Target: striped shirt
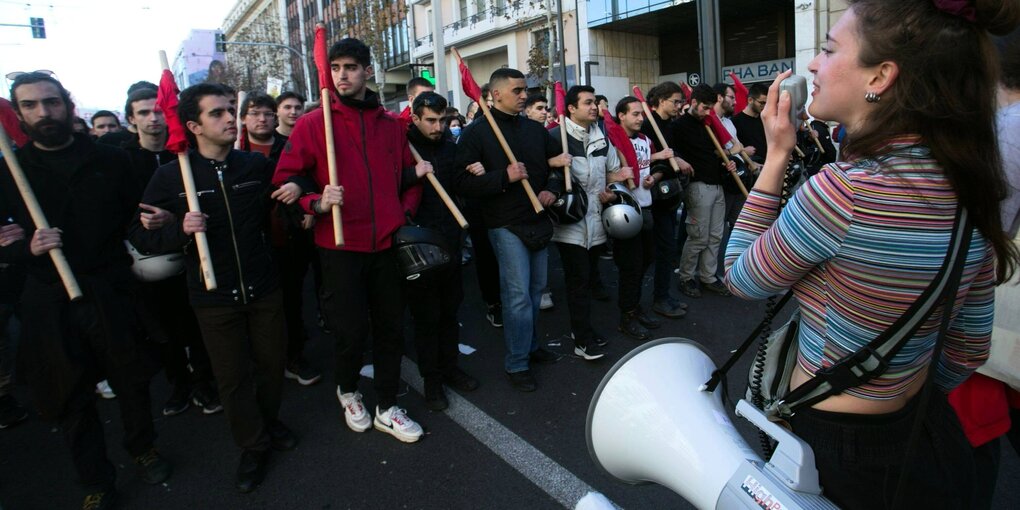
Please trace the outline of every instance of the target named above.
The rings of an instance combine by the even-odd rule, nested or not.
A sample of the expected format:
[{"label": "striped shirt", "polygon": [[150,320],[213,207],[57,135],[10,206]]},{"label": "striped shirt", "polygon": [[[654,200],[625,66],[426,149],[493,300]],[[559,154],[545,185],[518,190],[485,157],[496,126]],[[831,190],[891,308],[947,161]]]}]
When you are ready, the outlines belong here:
[{"label": "striped shirt", "polygon": [[[859,349],[891,326],[914,302],[935,277],[947,253],[958,197],[928,148],[917,144],[917,138],[906,137],[890,142],[891,153],[873,160],[830,164],[801,187],[779,214],[780,197],[755,190],[751,193],[734,228],[726,252],[726,282],[731,291],[744,298],[761,300],[791,287],[800,304],[799,365],[811,375]],[[937,367],[936,384],[947,391],[959,384],[987,358],[994,311],[994,259],[992,247],[975,231],[953,309],[953,320]],[[895,356],[884,375],[846,393],[865,399],[889,399],[901,395],[929,362],[942,318],[942,307],[937,308],[914,338]]]}]

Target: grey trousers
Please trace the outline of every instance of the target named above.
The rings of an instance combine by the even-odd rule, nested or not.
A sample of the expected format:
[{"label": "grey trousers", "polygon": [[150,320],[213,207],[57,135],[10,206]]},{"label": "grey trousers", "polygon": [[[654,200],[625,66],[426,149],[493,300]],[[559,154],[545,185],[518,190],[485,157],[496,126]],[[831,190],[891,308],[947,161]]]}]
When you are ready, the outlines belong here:
[{"label": "grey trousers", "polygon": [[718,254],[724,229],[726,208],[724,191],[722,185],[714,185],[701,182],[694,182],[686,190],[685,206],[687,210],[686,229],[688,236],[682,251],[679,271],[680,281],[690,280],[696,276],[704,283],[716,282],[716,273],[718,266]]}]

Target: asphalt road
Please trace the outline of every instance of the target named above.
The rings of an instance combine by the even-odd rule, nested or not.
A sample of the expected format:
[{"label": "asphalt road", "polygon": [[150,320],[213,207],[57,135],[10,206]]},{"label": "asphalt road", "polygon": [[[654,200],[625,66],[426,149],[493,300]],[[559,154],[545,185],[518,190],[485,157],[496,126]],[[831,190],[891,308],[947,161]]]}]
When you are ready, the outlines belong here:
[{"label": "asphalt road", "polygon": [[[118,487],[124,509],[550,509],[571,506],[587,487],[603,493],[619,507],[637,509],[691,508],[681,497],[658,485],[631,486],[617,482],[600,471],[589,458],[584,435],[586,412],[593,392],[611,365],[638,344],[616,332],[615,269],[610,261],[601,262],[604,279],[613,291],[613,299],[593,304],[594,326],[611,340],[606,358],[595,364],[567,355],[573,348],[562,336],[569,333],[562,271],[554,254],[550,276],[556,307],[541,314],[539,326],[543,342],[566,355],[555,365],[537,367],[538,392],[526,394],[511,390],[502,372],[503,343],[501,331],[487,325],[472,266],[465,267],[466,300],[462,308],[462,342],[477,350],[461,358],[461,367],[481,380],[480,389],[456,399],[448,412],[429,412],[415,388],[417,373],[405,370],[406,390],[399,403],[426,428],[427,436],[417,444],[407,445],[374,430],[359,435],[345,427],[332,380],[332,340],[315,327],[310,309],[307,316],[312,339],[306,351],[312,363],[325,371],[324,381],[307,388],[287,381],[280,417],[302,438],[296,451],[274,454],[267,480],[254,492],[244,496],[233,490],[233,476],[239,455],[231,440],[223,414],[206,416],[194,409],[176,417],[162,417],[159,411],[171,391],[161,373],[154,381],[152,389],[159,450],[174,463],[175,472],[166,484],[150,487],[140,480],[128,455],[120,447],[119,415],[115,400],[98,404],[106,427],[108,450],[118,469]],[[0,432],[0,503],[5,510],[79,508],[82,496],[59,430],[33,416],[26,424]],[[679,336],[693,339],[708,347],[719,364],[761,318],[765,304],[709,295],[690,302],[687,318],[665,322],[657,337]],[[1011,448],[1005,447],[995,504],[996,509],[1020,508],[1020,460]],[[731,396],[742,394],[749,358],[736,366],[728,384]],[[758,445],[755,430],[729,414],[751,446]],[[375,395],[367,380],[362,386],[366,404],[374,407]],[[29,397],[21,386],[15,393],[24,402]],[[650,281],[646,280],[645,302],[650,299]]]}]

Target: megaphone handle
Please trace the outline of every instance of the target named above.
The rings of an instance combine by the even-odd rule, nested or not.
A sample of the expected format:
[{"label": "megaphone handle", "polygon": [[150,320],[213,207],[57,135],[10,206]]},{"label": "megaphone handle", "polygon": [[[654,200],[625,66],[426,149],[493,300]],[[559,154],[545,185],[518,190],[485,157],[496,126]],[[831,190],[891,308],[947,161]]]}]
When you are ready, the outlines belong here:
[{"label": "megaphone handle", "polygon": [[742,398],[737,404],[735,411],[737,415],[746,419],[778,442],[774,453],[767,461],[766,468],[772,471],[792,489],[801,492],[816,494],[821,493],[813,450],[808,444],[788,430],[777,423],[772,421],[761,411]]}]

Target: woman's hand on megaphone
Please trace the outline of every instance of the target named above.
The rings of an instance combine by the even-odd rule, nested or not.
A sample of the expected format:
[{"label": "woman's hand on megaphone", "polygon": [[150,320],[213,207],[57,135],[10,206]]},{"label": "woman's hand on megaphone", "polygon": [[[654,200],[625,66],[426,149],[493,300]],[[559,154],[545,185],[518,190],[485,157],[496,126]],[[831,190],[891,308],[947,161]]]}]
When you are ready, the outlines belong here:
[{"label": "woman's hand on megaphone", "polygon": [[775,154],[789,156],[796,144],[796,127],[790,121],[790,110],[792,106],[790,94],[786,92],[780,93],[780,83],[792,74],[792,70],[787,70],[779,75],[769,87],[766,104],[761,114],[762,121],[767,141],[769,155]]}]

